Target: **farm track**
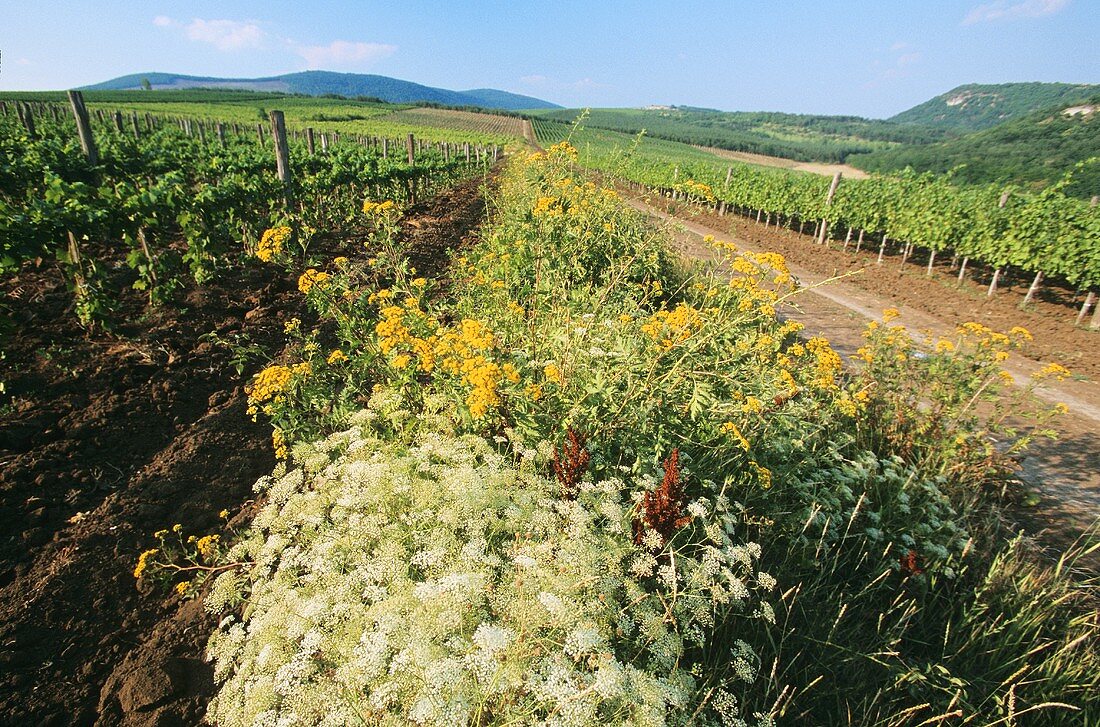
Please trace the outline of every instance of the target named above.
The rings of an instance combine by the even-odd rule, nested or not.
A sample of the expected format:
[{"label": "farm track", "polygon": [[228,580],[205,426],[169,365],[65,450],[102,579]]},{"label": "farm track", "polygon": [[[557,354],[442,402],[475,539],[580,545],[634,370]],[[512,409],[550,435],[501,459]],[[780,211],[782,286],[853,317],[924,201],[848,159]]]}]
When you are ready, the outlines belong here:
[{"label": "farm track", "polygon": [[[254,480],[274,466],[269,428],[245,417],[244,377],[235,375],[228,350],[197,338],[201,333],[245,334],[272,354],[282,346],[284,321],[295,316],[310,320],[294,278],[271,266],[249,266],[186,294],[178,307],[166,307],[144,321],[122,325],[115,335],[85,338],[67,309],[69,296],[55,268],[27,269],[0,287],[6,305],[21,305],[2,374],[15,403],[0,419],[0,725],[190,725],[199,723],[214,686],[210,667],[202,660],[206,639],[216,624],[201,608],[201,600],[137,591],[132,573],[137,553],[153,544],[152,532],[181,522],[189,534],[220,530],[219,510],[234,511],[233,526],[245,526],[254,509],[249,497]],[[425,274],[442,274],[446,247],[458,247],[484,219],[483,179],[477,177],[409,210],[403,220],[412,263]],[[358,239],[325,241],[323,251],[354,257],[365,253]],[[120,320],[133,321],[142,314],[137,294],[125,298]]]},{"label": "farm track", "polygon": [[[1021,383],[1045,362],[1053,360],[1096,377],[1096,347],[1100,334],[1072,328],[1065,308],[1050,300],[1037,312],[1021,312],[1002,298],[992,304],[965,288],[958,290],[925,276],[923,267],[914,263],[901,270],[896,259],[886,261],[882,267],[851,254],[814,245],[810,236],[764,229],[763,225],[734,215],[723,217],[660,198],[644,199],[625,189],[630,205],[671,225],[677,251],[690,258],[707,259],[715,253],[701,239],[708,234],[734,242],[743,249],[783,253],[793,274],[808,291],[779,312],[781,316],[805,323],[807,335],[824,335],[842,355],[850,358],[863,343],[862,333],[868,320],[879,319],[884,308],[897,307],[902,312],[898,322],[919,342],[926,331],[952,338],[955,326],[973,319],[1000,330],[1019,324],[1032,330],[1038,343],[1047,337],[1047,346],[1034,346],[1025,353],[1043,355],[1030,358],[1013,354],[1005,367]],[[1100,387],[1095,380],[1071,380],[1046,384],[1036,391],[1045,401],[1067,403],[1071,412],[1054,423],[1060,434],[1058,441],[1037,440],[1021,463],[1020,478],[1042,498],[1038,506],[1016,511],[1023,525],[1043,542],[1064,549],[1100,516]],[[848,274],[842,281],[830,279]],[[1061,319],[1050,318],[1060,312]]]}]

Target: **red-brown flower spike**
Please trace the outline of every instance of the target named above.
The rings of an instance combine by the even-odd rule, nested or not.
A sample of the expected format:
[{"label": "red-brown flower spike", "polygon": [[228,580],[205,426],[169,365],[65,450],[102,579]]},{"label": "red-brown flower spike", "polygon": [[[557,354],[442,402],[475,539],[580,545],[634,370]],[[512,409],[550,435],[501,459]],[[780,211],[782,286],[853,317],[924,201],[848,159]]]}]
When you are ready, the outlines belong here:
[{"label": "red-brown flower spike", "polygon": [[676,530],[690,523],[691,517],[683,515],[683,489],[679,464],[679,451],[677,447],[664,462],[664,476],[660,485],[655,489],[644,493],[637,517],[634,522],[635,544],[641,544],[646,529],[653,529],[661,535],[664,542],[668,542]]},{"label": "red-brown flower spike", "polygon": [[570,500],[575,498],[577,486],[586,471],[590,456],[585,447],[585,436],[574,431],[571,427],[567,429],[566,440],[561,446],[560,450],[556,449],[551,464],[553,473],[560,484],[562,498]]}]

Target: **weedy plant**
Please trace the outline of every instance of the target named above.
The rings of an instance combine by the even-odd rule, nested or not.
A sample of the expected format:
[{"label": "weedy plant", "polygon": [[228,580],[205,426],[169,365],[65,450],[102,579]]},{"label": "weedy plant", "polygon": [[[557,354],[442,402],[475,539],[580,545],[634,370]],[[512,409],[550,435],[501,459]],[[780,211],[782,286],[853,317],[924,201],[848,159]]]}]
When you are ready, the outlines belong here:
[{"label": "weedy plant", "polygon": [[[1098,679],[1096,581],[1079,575],[1077,555],[1052,568],[990,526],[991,494],[985,484],[1003,455],[985,444],[989,432],[1009,433],[998,362],[1023,331],[1004,336],[972,326],[919,354],[889,321],[872,326],[855,375],[824,339],[799,337],[800,325],[776,318],[776,307],[797,291],[781,256],[752,254],[715,240],[716,262],[687,268],[670,257],[662,233],[626,208],[616,193],[577,174],[573,147],[563,144],[513,162],[502,177],[491,219],[476,245],[455,255],[446,284],[418,277],[391,242],[396,229],[379,225],[383,253],[365,266],[336,260],[305,274],[299,284],[318,317],[316,329],[291,321],[288,359],[261,372],[249,387],[254,416],[270,416],[284,464],[257,485],[267,503],[243,539],[234,544],[205,604],[224,619],[209,647],[222,688],[209,713],[218,724],[772,724],[1068,724],[1097,712]],[[1010,452],[1027,445],[1025,434],[1012,440]],[[1057,411],[1036,411],[1042,424]]]}]

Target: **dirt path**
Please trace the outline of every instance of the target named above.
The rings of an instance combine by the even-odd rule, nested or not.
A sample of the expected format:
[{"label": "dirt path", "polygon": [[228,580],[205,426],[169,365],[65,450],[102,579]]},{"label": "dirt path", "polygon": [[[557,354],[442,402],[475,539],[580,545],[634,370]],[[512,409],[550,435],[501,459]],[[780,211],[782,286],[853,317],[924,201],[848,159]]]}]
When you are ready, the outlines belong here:
[{"label": "dirt path", "polygon": [[[1024,513],[1031,527],[1046,530],[1046,540],[1059,547],[1068,544],[1100,515],[1100,385],[1092,381],[1068,379],[1060,383],[1043,385],[1036,393],[1049,403],[1064,402],[1071,412],[1056,423],[1062,437],[1057,441],[1038,440],[1021,464],[1021,477],[1042,498],[1039,504]],[[840,353],[850,358],[862,343],[862,331],[869,320],[881,318],[883,308],[898,307],[902,314],[897,323],[903,325],[915,339],[922,340],[925,332],[952,337],[956,323],[913,304],[900,304],[896,299],[861,289],[862,276],[856,269],[836,280],[836,270],[823,255],[816,271],[787,258],[792,273],[807,291],[780,312],[782,316],[803,322],[809,335],[825,335]],[[686,256],[707,260],[715,253],[701,241],[706,234],[732,241],[744,249],[759,251],[776,249],[766,236],[732,233],[730,228],[757,227],[744,219],[711,217],[687,220],[674,216],[641,199],[630,198],[630,205],[670,224],[677,249]],[[1043,363],[1015,354],[1004,365],[1018,382],[1025,382]],[[808,237],[795,243],[813,247]]]},{"label": "dirt path", "polygon": [[[0,372],[13,402],[0,413],[0,725],[198,725],[215,685],[202,654],[215,622],[201,609],[201,600],[138,590],[132,572],[138,552],[155,544],[152,532],[181,522],[188,533],[215,533],[224,525],[217,514],[224,508],[237,514],[234,525],[248,525],[253,481],[273,467],[269,427],[249,421],[242,386],[257,364],[237,375],[229,350],[198,337],[211,330],[226,338],[243,335],[272,355],[283,346],[283,322],[292,317],[310,318],[292,276],[273,266],[246,265],[145,318],[139,301],[129,301],[119,318],[127,328],[116,335],[85,338],[66,309],[69,297],[55,269],[26,270],[0,287],[4,300],[34,298],[20,313]],[[403,221],[414,264],[429,275],[439,268],[442,249],[456,245],[484,219],[480,177],[410,209]],[[361,241],[348,237],[317,243],[326,255],[366,256]]]}]

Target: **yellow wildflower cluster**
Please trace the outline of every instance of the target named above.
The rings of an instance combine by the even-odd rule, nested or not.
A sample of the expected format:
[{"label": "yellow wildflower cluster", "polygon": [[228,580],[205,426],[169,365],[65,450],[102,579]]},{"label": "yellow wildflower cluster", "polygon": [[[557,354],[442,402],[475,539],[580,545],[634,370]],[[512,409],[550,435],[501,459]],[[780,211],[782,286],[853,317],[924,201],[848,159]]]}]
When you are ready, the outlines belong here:
[{"label": "yellow wildflower cluster", "polygon": [[199,554],[205,559],[210,560],[216,553],[220,539],[219,535],[214,534],[204,536],[196,541],[196,548]]},{"label": "yellow wildflower cluster", "polygon": [[[493,333],[482,321],[464,318],[456,329],[442,330],[439,322],[429,317],[420,310],[416,299],[409,298],[404,306],[386,305],[380,311],[382,319],[375,327],[381,352],[390,357],[390,364],[397,369],[405,369],[412,363],[414,355],[420,372],[429,373],[437,369],[458,378],[461,385],[468,388],[465,402],[472,416],[478,420],[500,403],[499,387],[504,380],[517,385],[520,381],[519,371],[510,363],[499,364],[490,359],[496,340]],[[380,297],[383,304],[389,299],[389,295]],[[418,331],[427,335],[418,335]]]},{"label": "yellow wildflower cluster", "polygon": [[571,161],[576,161],[578,157],[577,149],[571,145],[568,141],[562,141],[547,148],[547,157],[551,159],[565,159]]},{"label": "yellow wildflower cluster", "polygon": [[843,369],[843,363],[841,358],[830,345],[826,338],[815,337],[808,340],[805,345],[807,352],[814,357],[814,375],[812,383],[819,388],[829,388],[835,385],[837,377]]},{"label": "yellow wildflower cluster", "polygon": [[275,457],[280,460],[286,459],[288,455],[287,443],[283,431],[278,428],[274,428],[272,434],[272,441]]},{"label": "yellow wildflower cluster", "polygon": [[742,412],[748,414],[758,414],[763,413],[764,409],[762,401],[758,398],[754,396],[747,396],[741,406]]},{"label": "yellow wildflower cluster", "polygon": [[1063,381],[1067,378],[1072,375],[1071,371],[1062,365],[1054,363],[1051,363],[1046,365],[1038,371],[1031,377],[1035,380],[1040,380],[1048,378],[1054,378],[1058,381]]},{"label": "yellow wildflower cluster", "polygon": [[334,349],[329,355],[326,360],[328,364],[332,365],[347,361],[348,358],[341,349]]},{"label": "yellow wildflower cluster", "polygon": [[772,472],[767,468],[759,464],[754,460],[750,460],[749,465],[754,471],[757,477],[757,479],[762,489],[770,489],[773,483]]},{"label": "yellow wildflower cluster", "polygon": [[140,578],[149,567],[151,559],[158,554],[161,550],[153,548],[155,549],[149,549],[141,553],[133,573],[134,578]]},{"label": "yellow wildflower cluster", "polygon": [[671,311],[663,309],[655,313],[641,326],[641,330],[660,344],[661,348],[667,350],[687,340],[703,327],[703,320],[698,310],[692,306],[681,302],[676,308]]},{"label": "yellow wildflower cluster", "polygon": [[549,363],[544,366],[543,373],[546,380],[555,383],[563,383],[563,377],[561,372],[555,363]]},{"label": "yellow wildflower cluster", "polygon": [[286,390],[292,376],[292,370],[288,367],[281,365],[273,365],[266,368],[257,374],[250,385],[245,387],[245,391],[252,402],[260,403],[272,399]]},{"label": "yellow wildflower cluster", "polygon": [[362,212],[368,216],[375,218],[385,218],[397,214],[397,205],[391,200],[387,200],[380,202],[374,202],[369,200],[365,200],[362,207]]},{"label": "yellow wildflower cluster", "polygon": [[1009,346],[1012,342],[1008,335],[997,332],[982,324],[975,322],[967,322],[958,327],[957,331],[962,337],[977,339],[976,343],[980,348],[1002,347]]},{"label": "yellow wildflower cluster", "polygon": [[283,251],[286,241],[290,238],[292,231],[290,227],[282,226],[266,229],[257,245],[256,254],[257,258],[264,262],[269,262]]},{"label": "yellow wildflower cluster", "polygon": [[683,192],[690,196],[703,199],[710,202],[716,201],[716,198],[711,187],[709,185],[693,180],[687,180],[681,186]]},{"label": "yellow wildflower cluster", "polygon": [[532,211],[533,216],[538,217],[557,217],[563,215],[563,208],[562,201],[556,198],[547,196],[541,196],[537,201],[535,206]]},{"label": "yellow wildflower cluster", "polygon": [[323,288],[327,283],[330,277],[328,273],[310,268],[301,275],[298,280],[298,288],[301,293],[308,294],[315,288]]},{"label": "yellow wildflower cluster", "polygon": [[1027,329],[1020,326],[1014,326],[1009,330],[1009,335],[1024,341],[1033,341],[1034,339],[1032,334]]},{"label": "yellow wildflower cluster", "polygon": [[733,436],[743,450],[748,451],[751,445],[734,422],[730,421],[727,421],[722,424],[721,431],[725,434]]}]

